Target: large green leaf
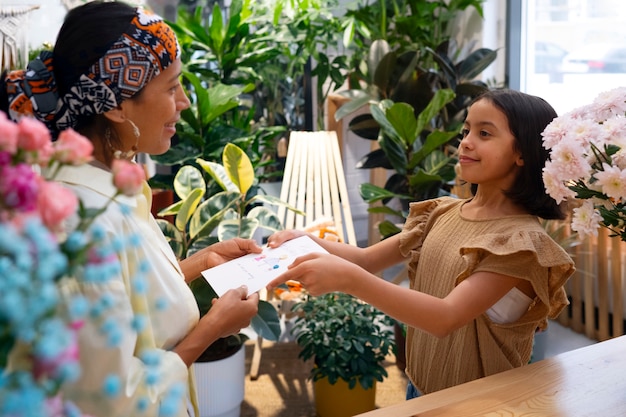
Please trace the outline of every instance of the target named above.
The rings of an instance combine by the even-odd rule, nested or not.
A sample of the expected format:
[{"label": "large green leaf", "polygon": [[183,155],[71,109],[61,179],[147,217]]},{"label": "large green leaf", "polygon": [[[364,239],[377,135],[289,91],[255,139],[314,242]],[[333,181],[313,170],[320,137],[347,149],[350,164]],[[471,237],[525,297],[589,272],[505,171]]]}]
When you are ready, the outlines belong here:
[{"label": "large green leaf", "polygon": [[426,128],[433,118],[437,116],[444,107],[447,104],[455,98],[455,92],[449,89],[441,89],[436,91],[435,95],[430,101],[426,108],[419,114],[418,118],[417,131],[420,132]]},{"label": "large green leaf", "polygon": [[212,196],[199,205],[197,209],[194,213],[189,224],[189,234],[192,239],[205,236],[215,229],[223,217],[225,212],[230,208],[237,205],[241,198],[241,194],[237,192],[233,192],[223,191]]},{"label": "large green leaf", "polygon": [[187,223],[192,216],[196,210],[202,199],[205,193],[205,189],[194,189],[184,200],[175,218],[175,227],[182,231],[186,230]]},{"label": "large green leaf", "polygon": [[159,211],[158,214],[161,217],[176,215],[179,211],[183,204],[183,203],[182,199],[171,205]]},{"label": "large green leaf", "polygon": [[255,203],[259,203],[267,204],[284,207],[293,212],[301,215],[305,215],[305,213],[283,200],[278,197],[267,194],[257,194],[250,199],[247,203],[250,204]]},{"label": "large green leaf", "polygon": [[365,91],[361,90],[350,90],[349,93],[343,93],[342,96],[347,96],[351,99],[339,108],[335,114],[335,120],[338,121],[344,117],[351,114],[377,98],[373,97]]},{"label": "large green leaf", "polygon": [[259,300],[258,311],[256,316],[251,319],[251,326],[254,331],[263,338],[270,341],[278,341],[281,333],[280,319],[276,310],[272,304],[264,300]]},{"label": "large green leaf", "polygon": [[[390,46],[386,40],[382,39],[378,39],[373,42],[368,52],[367,63],[367,68],[371,83],[376,85],[376,74],[379,68],[382,61],[387,57],[391,50]],[[394,59],[395,61],[395,54]]]},{"label": "large green leaf", "polygon": [[386,237],[394,235],[401,232],[401,229],[393,223],[388,220],[386,220],[380,223],[379,224],[378,229],[382,236]]},{"label": "large green leaf", "polygon": [[399,217],[397,218],[402,218],[404,217],[402,212],[398,210],[393,209],[388,206],[383,205],[381,206],[376,206],[368,208],[367,210],[369,213],[378,214],[384,214]]},{"label": "large green leaf", "polygon": [[250,160],[246,153],[241,148],[229,142],[225,147],[223,153],[223,163],[227,174],[231,180],[238,188],[241,194],[245,195],[253,184],[255,177],[254,169]]},{"label": "large green leaf", "polygon": [[234,219],[224,220],[218,225],[217,232],[218,239],[221,241],[229,240],[235,237],[240,237],[246,239],[252,238],[258,227],[259,223],[257,219],[245,218],[238,219]]},{"label": "large green leaf", "polygon": [[217,183],[223,190],[231,192],[236,192],[240,193],[239,187],[233,183],[228,174],[225,168],[221,165],[217,163],[211,161],[207,161],[197,157],[196,161]]},{"label": "large green leaf", "polygon": [[208,102],[206,106],[202,106],[202,122],[204,126],[208,125],[218,117],[239,105],[238,97],[243,93],[252,91],[255,85],[247,84],[243,86],[227,85],[221,83],[217,83],[208,89],[206,97],[207,97]]},{"label": "large green leaf", "polygon": [[418,151],[413,154],[409,163],[409,169],[412,169],[422,162],[426,157],[434,151],[447,143],[451,140],[458,135],[458,132],[454,132],[432,131],[427,137],[422,147]]},{"label": "large green leaf", "polygon": [[216,52],[216,55],[221,55],[222,53],[224,40],[225,36],[225,32],[223,22],[222,12],[220,7],[218,3],[215,3],[213,9],[211,18],[211,22],[209,28],[209,37],[210,35],[212,49]]},{"label": "large green leaf", "polygon": [[415,140],[418,134],[417,125],[417,119],[415,116],[413,107],[406,103],[394,103],[390,108],[386,110],[385,115],[391,125],[402,141],[410,146]]},{"label": "large green leaf", "polygon": [[386,198],[393,198],[399,196],[381,187],[374,185],[370,183],[364,183],[359,185],[359,192],[364,201],[369,204],[382,200]]},{"label": "large green leaf", "polygon": [[250,210],[246,216],[247,218],[256,219],[258,222],[258,227],[275,232],[283,230],[283,225],[276,213],[266,207],[261,206],[257,206]]},{"label": "large green leaf", "polygon": [[175,254],[178,259],[184,258],[184,246],[183,241],[184,239],[182,233],[171,223],[163,219],[156,219],[158,225]]},{"label": "large green leaf", "polygon": [[459,79],[465,81],[472,80],[479,75],[490,65],[494,62],[497,57],[497,51],[485,48],[481,48],[473,52],[464,60],[459,64],[458,71]]},{"label": "large green leaf", "polygon": [[178,170],[174,180],[173,187],[178,197],[182,200],[186,199],[191,192],[198,189],[206,190],[206,184],[201,172],[196,168],[189,165],[185,165]]},{"label": "large green leaf", "polygon": [[363,115],[358,115],[351,119],[349,123],[349,130],[353,132],[360,137],[365,139],[372,140],[377,140],[379,135],[380,127],[378,123],[374,120],[371,114],[361,114]]},{"label": "large green leaf", "polygon": [[431,174],[424,171],[420,169],[413,175],[409,177],[409,182],[411,186],[417,188],[422,189],[431,185],[442,181],[442,177],[436,174]]},{"label": "large green leaf", "polygon": [[359,160],[355,166],[355,168],[360,169],[383,168],[388,169],[393,169],[383,149],[379,148],[369,153]]}]

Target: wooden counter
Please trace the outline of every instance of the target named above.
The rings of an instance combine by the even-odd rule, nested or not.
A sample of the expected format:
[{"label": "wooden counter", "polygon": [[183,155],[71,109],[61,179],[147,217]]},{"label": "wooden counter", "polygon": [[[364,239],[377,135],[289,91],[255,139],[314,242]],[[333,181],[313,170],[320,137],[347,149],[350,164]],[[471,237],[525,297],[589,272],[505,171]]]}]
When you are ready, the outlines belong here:
[{"label": "wooden counter", "polygon": [[358,417],[409,417],[444,416],[448,417],[491,416],[521,417],[538,416],[576,417],[583,416],[626,416],[626,335],[559,355],[523,367],[487,377],[387,407],[362,414]]}]

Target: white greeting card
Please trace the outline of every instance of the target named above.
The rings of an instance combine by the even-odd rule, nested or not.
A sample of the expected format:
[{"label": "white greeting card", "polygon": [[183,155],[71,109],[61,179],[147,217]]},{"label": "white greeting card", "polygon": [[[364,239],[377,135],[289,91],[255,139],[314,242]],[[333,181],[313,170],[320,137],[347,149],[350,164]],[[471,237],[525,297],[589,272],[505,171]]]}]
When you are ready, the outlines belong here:
[{"label": "white greeting card", "polygon": [[244,285],[248,286],[248,295],[263,289],[272,280],[287,270],[288,266],[298,257],[310,253],[316,252],[327,253],[324,249],[308,236],[302,236],[286,242],[276,248],[265,247],[262,253],[256,254],[249,254],[201,272],[203,276],[219,296],[223,295],[226,291]]}]

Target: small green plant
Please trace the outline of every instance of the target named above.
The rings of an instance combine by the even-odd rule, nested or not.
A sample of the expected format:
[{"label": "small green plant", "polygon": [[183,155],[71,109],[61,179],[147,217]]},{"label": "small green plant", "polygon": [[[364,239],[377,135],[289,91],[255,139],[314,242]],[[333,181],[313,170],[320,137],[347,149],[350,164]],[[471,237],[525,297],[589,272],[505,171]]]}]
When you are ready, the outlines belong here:
[{"label": "small green plant", "polygon": [[292,330],[297,344],[303,349],[298,356],[305,361],[313,358],[315,364],[310,375],[314,382],[323,378],[328,378],[330,384],[334,384],[341,378],[352,388],[359,382],[364,389],[372,388],[375,381],[382,381],[388,375],[383,363],[388,354],[392,352],[395,346],[392,327],[394,320],[371,305],[365,303],[350,295],[342,293],[330,293],[316,297],[309,296],[307,300],[293,307],[299,315]]}]

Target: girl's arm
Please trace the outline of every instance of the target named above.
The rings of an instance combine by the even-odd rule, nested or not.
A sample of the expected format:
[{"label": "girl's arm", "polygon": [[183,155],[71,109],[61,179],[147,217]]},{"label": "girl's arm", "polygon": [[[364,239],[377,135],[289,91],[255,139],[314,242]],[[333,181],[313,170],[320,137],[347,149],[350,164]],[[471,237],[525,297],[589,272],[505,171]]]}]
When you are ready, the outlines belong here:
[{"label": "girl's arm", "polygon": [[[335,256],[326,254],[310,254],[299,258],[290,266],[289,270],[270,283],[268,287],[274,287],[288,280],[300,281],[310,294],[315,295],[336,291],[348,293],[376,307],[387,314],[402,322],[439,337],[444,337],[466,324],[487,310],[515,286],[523,284],[524,280],[490,272],[476,272],[462,282],[447,296],[443,299],[429,295],[380,279],[359,266]],[[371,253],[370,257],[375,257],[376,253]]]},{"label": "girl's arm", "polygon": [[277,247],[286,241],[302,236],[307,235],[331,254],[338,256],[355,264],[372,273],[377,273],[389,267],[397,264],[401,262],[405,259],[401,254],[399,248],[399,234],[391,237],[366,248],[362,248],[351,245],[345,243],[326,240],[300,230],[291,229],[275,233],[268,238],[268,247]]}]

